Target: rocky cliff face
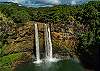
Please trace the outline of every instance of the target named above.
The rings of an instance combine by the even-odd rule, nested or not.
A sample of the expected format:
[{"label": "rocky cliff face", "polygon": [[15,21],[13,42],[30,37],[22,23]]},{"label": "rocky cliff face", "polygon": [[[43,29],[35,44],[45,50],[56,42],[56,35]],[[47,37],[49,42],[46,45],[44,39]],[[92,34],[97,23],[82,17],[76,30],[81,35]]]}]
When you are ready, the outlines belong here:
[{"label": "rocky cliff face", "polygon": [[13,22],[10,18],[6,18],[5,15],[4,15],[0,13],[0,70],[6,71],[6,69],[10,71],[11,71],[13,64],[15,67],[15,62],[16,64],[18,63],[26,61],[30,61],[32,57],[32,55],[34,44],[34,35],[33,28],[33,24],[29,22],[30,23],[25,23],[24,25],[19,27],[15,25],[17,25],[17,24]]},{"label": "rocky cliff face", "polygon": [[[40,48],[41,52],[40,50],[42,56],[45,56],[43,55],[44,51],[44,36],[45,38],[44,33],[44,23],[34,22],[35,23],[31,22],[29,22],[22,24],[24,25],[19,26],[15,25],[17,24],[15,23],[11,20],[7,18],[2,14],[0,16],[0,39],[1,37],[0,42],[0,46],[1,66],[3,62],[3,60],[5,57],[10,59],[10,61],[9,65],[16,66],[16,64],[17,64],[21,62],[26,61],[24,62],[32,60],[33,55],[35,55],[35,39],[34,34],[35,36],[34,31],[34,24],[36,23],[38,24],[39,34]],[[71,31],[67,30],[67,32],[60,31],[58,32],[55,31],[59,28],[59,26],[55,28],[54,27],[55,30],[54,29],[53,31],[53,27],[52,26],[56,27],[54,26],[56,25],[52,25],[51,27],[50,27],[52,31],[51,32],[52,41],[53,47],[53,51],[54,57],[63,58],[68,58],[68,56],[72,57],[76,54],[73,52],[75,45],[76,47],[77,41],[76,37],[71,33],[75,33],[74,32],[70,30]],[[71,29],[73,30],[73,28],[68,28]]]},{"label": "rocky cliff face", "polygon": [[8,37],[7,40],[9,44],[7,48],[5,50],[6,54],[16,52],[22,52],[31,51],[33,49],[34,45],[34,37],[33,24],[29,23],[25,23],[27,24],[23,24],[25,25],[17,28],[15,28],[15,35],[11,36]]}]

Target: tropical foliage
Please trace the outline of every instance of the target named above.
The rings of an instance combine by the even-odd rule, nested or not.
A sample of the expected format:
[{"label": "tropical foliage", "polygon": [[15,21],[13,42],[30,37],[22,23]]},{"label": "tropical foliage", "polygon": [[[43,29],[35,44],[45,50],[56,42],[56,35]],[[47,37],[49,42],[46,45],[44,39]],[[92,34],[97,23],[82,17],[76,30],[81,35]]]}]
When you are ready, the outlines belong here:
[{"label": "tropical foliage", "polygon": [[54,32],[61,32],[61,28],[63,28],[65,33],[69,32],[65,30],[68,30],[70,26],[71,28],[72,26],[73,32],[70,34],[74,34],[75,37],[77,37],[78,42],[77,46],[74,47],[75,52],[79,57],[83,64],[85,64],[85,66],[93,67],[97,67],[95,66],[96,62],[96,59],[94,58],[98,57],[98,51],[100,44],[100,1],[92,1],[90,2],[85,4],[79,5],[70,6],[68,5],[61,5],[52,7],[38,8],[29,8],[21,6],[16,5],[18,4],[8,3],[1,3],[0,6],[0,39],[0,57],[3,57],[2,51],[3,53],[3,48],[7,48],[6,47],[8,44],[7,40],[8,36],[12,35],[16,35],[15,31],[14,33],[14,28],[13,30],[10,28],[15,27],[17,27],[16,28],[21,26],[25,24],[24,23],[31,21],[33,21],[45,23],[51,23],[49,24],[54,25]]}]

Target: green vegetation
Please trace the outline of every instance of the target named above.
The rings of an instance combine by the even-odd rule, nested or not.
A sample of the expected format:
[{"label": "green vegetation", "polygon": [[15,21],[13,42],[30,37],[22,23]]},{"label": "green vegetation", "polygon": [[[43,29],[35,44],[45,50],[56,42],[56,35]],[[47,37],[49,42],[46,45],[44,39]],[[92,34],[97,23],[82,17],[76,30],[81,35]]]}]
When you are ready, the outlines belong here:
[{"label": "green vegetation", "polygon": [[[28,21],[33,21],[45,23],[50,23],[52,32],[63,33],[68,33],[68,34],[73,37],[68,41],[64,42],[66,41],[64,40],[68,38],[63,38],[61,43],[59,39],[57,39],[53,38],[53,46],[57,48],[59,44],[59,47],[66,47],[64,48],[70,47],[78,56],[83,65],[90,68],[95,68],[96,60],[95,58],[97,57],[98,51],[100,44],[100,1],[92,1],[86,4],[72,6],[66,5],[61,5],[52,7],[40,8],[33,8],[19,7],[17,4],[9,3],[0,4],[0,61],[4,61],[2,62],[0,62],[1,68],[2,64],[3,63],[8,65],[3,65],[5,66],[10,66],[9,63],[10,62],[12,62],[18,59],[20,59],[20,52],[25,52],[29,51],[32,52],[31,50],[33,49],[34,45],[33,41],[34,39],[33,25]],[[72,40],[74,40],[76,41],[74,42],[78,44],[74,44],[76,46],[69,45]],[[5,71],[9,71],[8,70],[9,67],[7,67],[7,70],[3,70]],[[61,46],[61,44],[63,44],[66,46]],[[18,57],[17,55],[16,53],[18,53]],[[9,60],[9,58],[11,58],[10,61]],[[70,42],[69,43],[69,44],[66,43]],[[63,28],[63,32],[62,30]],[[57,35],[59,34],[55,34]],[[58,37],[60,36],[56,36]],[[14,44],[13,42],[14,40]],[[28,42],[28,46],[27,44]],[[29,23],[26,23],[27,22]],[[52,29],[53,28],[55,29]],[[27,45],[24,45],[25,44]],[[15,59],[12,59],[13,58]]]},{"label": "green vegetation", "polygon": [[11,71],[11,65],[14,61],[19,60],[22,58],[22,53],[15,53],[17,54],[13,54],[6,56],[5,56],[1,58],[0,59],[1,60],[0,63],[0,70],[3,71],[7,71],[5,70],[10,71]]},{"label": "green vegetation", "polygon": [[[12,71],[12,67],[10,66],[14,65],[15,62],[20,61],[27,61],[25,60],[26,58],[28,62],[28,60],[30,57],[29,58],[30,52],[28,51],[29,52],[25,52],[25,48],[26,49],[30,48],[28,47],[32,48],[32,45],[28,44],[30,45],[27,44],[30,43],[32,39],[31,40],[26,37],[27,38],[23,37],[18,36],[20,35],[22,36],[23,35],[27,32],[31,30],[31,29],[29,30],[26,29],[29,28],[31,27],[27,27],[27,24],[26,27],[25,26],[26,30],[24,29],[26,32],[21,35],[21,33],[19,33],[17,32],[21,30],[17,27],[23,28],[20,24],[20,26],[12,21],[10,17],[8,18],[3,14],[0,12],[0,71]],[[25,42],[21,41],[23,40],[24,40],[27,39],[27,41]],[[20,41],[18,40],[19,38],[20,40]],[[29,23],[28,25],[30,26]],[[29,34],[28,32],[27,35]],[[19,41],[19,44],[18,42]],[[16,43],[17,42],[17,45]]]}]

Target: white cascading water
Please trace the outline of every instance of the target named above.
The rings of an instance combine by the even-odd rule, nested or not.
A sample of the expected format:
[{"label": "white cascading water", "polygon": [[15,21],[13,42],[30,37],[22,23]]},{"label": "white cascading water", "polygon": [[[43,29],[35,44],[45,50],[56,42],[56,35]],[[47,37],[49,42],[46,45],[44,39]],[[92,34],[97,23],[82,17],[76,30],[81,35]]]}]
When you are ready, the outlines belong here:
[{"label": "white cascading water", "polygon": [[49,36],[48,34],[49,39],[48,37],[49,43],[49,50],[50,48],[49,52],[49,56],[51,60],[52,58],[52,44],[51,39],[50,28],[48,26],[48,32]]},{"label": "white cascading water", "polygon": [[49,25],[48,27],[45,23],[45,46],[46,58],[49,62],[50,61],[52,60],[52,45],[50,33],[50,30]]},{"label": "white cascading water", "polygon": [[39,42],[38,31],[37,24],[35,24],[35,38],[36,50],[36,61],[37,59],[36,63],[40,63],[40,55],[39,46]]},{"label": "white cascading water", "polygon": [[[45,26],[45,49],[46,61],[53,62],[57,61],[57,60],[53,58],[52,53],[52,44],[51,40],[50,29],[48,25],[46,23]],[[39,42],[38,31],[37,24],[35,24],[35,37],[36,51],[36,60],[38,60],[33,63],[41,63],[42,61],[40,59],[40,55],[39,46]]]}]

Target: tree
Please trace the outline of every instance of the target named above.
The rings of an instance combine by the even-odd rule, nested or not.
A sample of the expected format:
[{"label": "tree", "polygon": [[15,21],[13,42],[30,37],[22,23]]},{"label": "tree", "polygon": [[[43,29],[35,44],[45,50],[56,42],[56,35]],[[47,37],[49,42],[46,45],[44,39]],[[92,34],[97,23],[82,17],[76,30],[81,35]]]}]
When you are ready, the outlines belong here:
[{"label": "tree", "polygon": [[29,13],[23,10],[19,11],[17,11],[17,12],[11,15],[11,17],[15,23],[22,23],[26,22],[30,20],[30,15],[28,14]]}]

